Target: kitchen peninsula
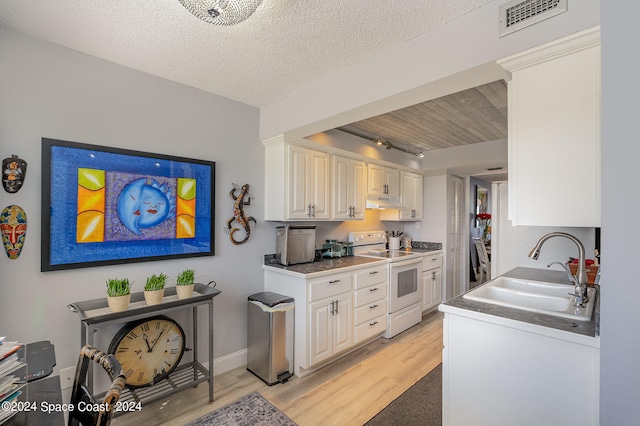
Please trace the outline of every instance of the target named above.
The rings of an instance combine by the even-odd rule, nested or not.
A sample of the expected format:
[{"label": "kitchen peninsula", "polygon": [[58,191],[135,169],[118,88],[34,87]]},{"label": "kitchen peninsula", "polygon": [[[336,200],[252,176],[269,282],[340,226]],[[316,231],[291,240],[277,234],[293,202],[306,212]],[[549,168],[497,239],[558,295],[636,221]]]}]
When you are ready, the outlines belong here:
[{"label": "kitchen peninsula", "polygon": [[[496,425],[532,425],[551,424],[574,425],[597,425],[599,421],[599,382],[600,340],[596,332],[598,312],[597,301],[594,314],[589,321],[581,321],[470,300],[462,295],[439,306],[439,310],[445,313],[443,343],[443,425],[489,424]],[[505,273],[501,277],[562,284],[567,284],[567,276],[563,272],[520,267]],[[573,292],[573,287],[567,285],[567,293]]]}]

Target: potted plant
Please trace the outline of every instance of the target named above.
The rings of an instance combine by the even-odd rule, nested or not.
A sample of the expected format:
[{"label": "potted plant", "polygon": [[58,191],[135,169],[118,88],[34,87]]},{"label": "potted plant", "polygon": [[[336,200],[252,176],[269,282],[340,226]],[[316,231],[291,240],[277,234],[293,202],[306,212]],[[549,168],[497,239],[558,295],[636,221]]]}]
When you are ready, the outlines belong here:
[{"label": "potted plant", "polygon": [[130,302],[131,294],[131,286],[129,281],[127,278],[123,279],[114,278],[106,281],[108,305],[112,312],[119,312],[127,310]]},{"label": "potted plant", "polygon": [[161,273],[158,275],[153,275],[147,278],[144,288],[144,297],[147,305],[152,305],[159,304],[162,302],[164,295],[164,288],[167,277],[165,274]]},{"label": "potted plant", "polygon": [[179,299],[191,297],[194,287],[194,279],[195,271],[192,269],[186,269],[180,273],[177,278],[176,292]]}]

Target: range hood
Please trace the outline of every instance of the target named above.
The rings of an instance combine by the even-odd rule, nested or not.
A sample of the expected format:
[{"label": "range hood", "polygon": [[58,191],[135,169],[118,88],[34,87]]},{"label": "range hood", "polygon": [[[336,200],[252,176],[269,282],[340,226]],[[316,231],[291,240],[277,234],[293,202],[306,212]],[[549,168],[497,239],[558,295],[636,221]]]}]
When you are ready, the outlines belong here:
[{"label": "range hood", "polygon": [[400,200],[398,196],[390,196],[388,195],[384,196],[372,195],[368,195],[366,202],[366,209],[397,209],[401,208]]}]

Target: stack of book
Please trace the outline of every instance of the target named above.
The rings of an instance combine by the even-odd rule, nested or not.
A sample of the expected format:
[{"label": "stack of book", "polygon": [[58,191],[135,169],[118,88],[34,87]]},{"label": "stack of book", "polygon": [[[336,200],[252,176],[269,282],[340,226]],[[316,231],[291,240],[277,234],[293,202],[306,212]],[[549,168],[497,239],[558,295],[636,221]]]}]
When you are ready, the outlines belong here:
[{"label": "stack of book", "polygon": [[[20,375],[13,374],[23,366],[26,365],[19,359],[17,351],[23,346],[16,342],[4,341],[5,337],[0,337],[0,404],[13,401],[21,394],[20,385],[24,380]],[[8,410],[0,409],[0,424],[18,412],[18,410]]]}]

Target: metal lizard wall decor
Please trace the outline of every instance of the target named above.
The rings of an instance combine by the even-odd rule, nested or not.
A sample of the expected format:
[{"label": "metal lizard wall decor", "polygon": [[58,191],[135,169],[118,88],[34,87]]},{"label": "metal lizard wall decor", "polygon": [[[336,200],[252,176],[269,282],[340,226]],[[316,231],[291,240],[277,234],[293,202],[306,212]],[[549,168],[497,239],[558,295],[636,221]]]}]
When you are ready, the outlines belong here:
[{"label": "metal lizard wall decor", "polygon": [[[230,239],[233,244],[238,245],[245,243],[250,237],[250,223],[252,220],[257,227],[258,223],[253,216],[247,217],[244,212],[244,206],[249,206],[253,195],[249,193],[249,184],[242,185],[240,188],[240,193],[236,196],[236,192],[240,187],[234,183],[233,188],[230,192],[230,196],[234,199],[233,212],[233,216],[227,222],[226,232],[229,233]],[[241,228],[244,229],[245,233],[244,239],[240,240],[234,239],[234,233],[240,230]],[[239,227],[231,227],[234,220]]]}]

